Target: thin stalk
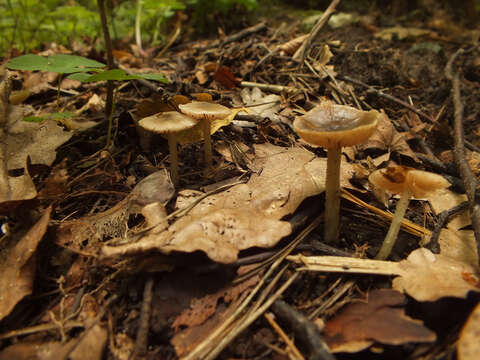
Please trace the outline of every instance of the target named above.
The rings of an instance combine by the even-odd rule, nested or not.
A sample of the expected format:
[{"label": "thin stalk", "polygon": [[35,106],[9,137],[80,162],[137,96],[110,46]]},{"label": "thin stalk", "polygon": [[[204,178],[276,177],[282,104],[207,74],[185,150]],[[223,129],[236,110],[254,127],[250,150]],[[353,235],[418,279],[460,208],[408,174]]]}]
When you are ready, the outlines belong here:
[{"label": "thin stalk", "polygon": [[391,252],[396,241],[402,222],[410,201],[411,193],[409,190],[407,190],[400,194],[400,198],[397,203],[395,212],[388,232],[378,253],[374,259],[383,260],[387,259]]},{"label": "thin stalk", "polygon": [[212,158],[211,134],[210,132],[211,130],[210,125],[211,127],[210,121],[207,119],[203,119],[202,122],[203,129],[204,143],[205,166],[205,171],[207,175],[210,171],[213,163]]},{"label": "thin stalk", "polygon": [[175,135],[172,133],[168,133],[168,142],[170,157],[170,171],[172,183],[173,183],[175,187],[178,187],[179,181],[179,169],[178,160],[177,141]]},{"label": "thin stalk", "polygon": [[326,193],[325,212],[324,241],[327,243],[333,244],[338,242],[339,222],[340,198],[340,174],[341,152],[341,146],[337,145],[328,149],[327,160]]}]

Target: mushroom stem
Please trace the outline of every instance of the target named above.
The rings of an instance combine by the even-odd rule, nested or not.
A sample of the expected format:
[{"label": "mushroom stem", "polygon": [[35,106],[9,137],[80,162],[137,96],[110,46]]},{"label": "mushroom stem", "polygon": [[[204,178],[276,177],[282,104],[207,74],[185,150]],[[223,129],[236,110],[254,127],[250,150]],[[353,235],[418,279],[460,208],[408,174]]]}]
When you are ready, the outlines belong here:
[{"label": "mushroom stem", "polygon": [[174,186],[177,187],[179,183],[179,167],[178,160],[177,141],[174,133],[168,133],[167,135],[170,157],[170,169],[171,179]]},{"label": "mushroom stem", "polygon": [[392,219],[392,221],[387,234],[378,253],[374,259],[380,260],[384,260],[388,258],[395,243],[400,229],[401,224],[409,204],[412,194],[410,190],[407,190],[400,194],[400,198],[396,205],[396,209]]},{"label": "mushroom stem", "polygon": [[325,215],[324,241],[327,243],[334,243],[338,242],[339,220],[340,199],[339,195],[340,181],[341,146],[337,145],[328,148],[327,159],[326,192]]},{"label": "mushroom stem", "polygon": [[202,120],[203,131],[204,143],[205,165],[205,171],[208,175],[212,166],[212,152],[210,126],[211,126],[210,122],[207,118]]}]

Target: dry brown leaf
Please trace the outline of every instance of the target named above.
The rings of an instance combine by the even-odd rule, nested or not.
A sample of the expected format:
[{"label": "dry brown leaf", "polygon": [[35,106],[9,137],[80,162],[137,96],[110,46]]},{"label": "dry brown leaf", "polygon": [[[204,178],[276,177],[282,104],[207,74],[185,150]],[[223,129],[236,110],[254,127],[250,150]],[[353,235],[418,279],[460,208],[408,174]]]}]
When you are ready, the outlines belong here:
[{"label": "dry brown leaf", "polygon": [[432,31],[418,28],[408,27],[400,27],[396,27],[386,28],[379,31],[373,35],[377,38],[388,41],[391,41],[394,36],[398,38],[398,40],[402,40],[408,37],[414,37],[414,38],[426,35],[430,35],[434,33]]},{"label": "dry brown leaf", "polygon": [[477,248],[474,233],[472,230],[455,230],[448,228],[441,230],[439,237],[440,252],[442,255],[473,266],[479,263],[478,260]]},{"label": "dry brown leaf", "polygon": [[[434,196],[429,196],[428,200],[432,207],[432,208],[437,215],[443,211],[447,210],[456,206],[468,200],[465,194],[458,194],[448,189],[442,189],[437,192]],[[446,227],[455,231],[468,225],[471,224],[471,221],[468,209],[467,209],[462,212],[458,214],[449,221]]]},{"label": "dry brown leaf", "polygon": [[405,140],[404,136],[397,131],[386,114],[382,111],[375,131],[366,143],[355,146],[357,149],[362,150],[373,148],[384,150],[390,153],[394,151],[409,157],[418,162],[419,161]]},{"label": "dry brown leaf", "polygon": [[480,350],[480,302],[479,302],[470,315],[468,319],[462,329],[459,338],[457,345],[458,360],[477,360]]},{"label": "dry brown leaf", "polygon": [[469,279],[474,278],[478,280],[480,275],[477,271],[476,267],[442,255],[435,255],[425,248],[421,248],[414,251],[404,260],[399,263],[401,271],[401,275],[393,280],[392,287],[399,291],[406,292],[418,301],[435,301],[443,297],[456,297],[465,298],[469,291],[480,291],[480,283],[476,285],[472,283]]},{"label": "dry brown leaf", "polygon": [[351,303],[325,325],[325,339],[332,352],[358,352],[369,346],[375,341],[385,344],[398,345],[413,342],[434,342],[437,336],[424,326],[422,322],[411,318],[406,315],[402,306],[405,304],[405,296],[399,292],[388,289],[372,290],[365,300]]},{"label": "dry brown leaf", "polygon": [[47,228],[52,208],[50,206],[37,222],[13,247],[5,249],[1,255],[0,259],[0,320],[9,314],[21,299],[32,292],[32,287],[35,275],[35,251]]},{"label": "dry brown leaf", "polygon": [[[53,360],[65,358],[76,360],[85,359],[88,353],[88,359],[97,360],[101,360],[107,339],[107,331],[99,325],[95,325],[77,345],[77,339],[73,339],[66,343],[56,342],[27,342],[14,344],[4,349],[0,353],[0,360],[9,360],[13,359],[20,360],[29,360],[33,359],[42,360]],[[73,351],[71,349],[75,347]]]},{"label": "dry brown leaf", "polygon": [[[173,251],[192,252],[198,250],[204,251],[213,260],[224,263],[234,262],[240,250],[255,246],[264,247],[274,246],[279,240],[291,232],[290,223],[280,220],[286,215],[293,213],[305,198],[321,193],[324,189],[326,160],[317,158],[314,154],[300,148],[287,149],[267,144],[255,146],[255,167],[263,170],[251,176],[249,183],[236,185],[223,192],[208,197],[197,204],[189,213],[172,224],[167,231],[159,233],[155,229],[138,241],[120,246],[105,246],[102,251],[105,256],[112,256],[157,250],[167,254]],[[343,169],[343,184],[348,180],[350,167],[346,164]],[[196,197],[178,198],[185,204],[193,201]]]},{"label": "dry brown leaf", "polygon": [[213,315],[216,311],[218,301],[222,298],[225,303],[229,303],[236,299],[240,295],[259,282],[259,276],[254,276],[234,286],[230,286],[222,289],[213,294],[207,295],[199,299],[196,298],[191,300],[190,307],[184,311],[178,316],[176,318],[171,326],[177,332],[180,326],[185,326],[188,328],[203,324],[207,319]]},{"label": "dry brown leaf", "polygon": [[247,106],[253,115],[257,115],[264,118],[268,118],[274,122],[279,122],[280,120],[278,113],[280,110],[281,98],[279,95],[271,94],[267,95],[262,92],[257,86],[253,88],[243,88],[240,93],[241,98],[243,104],[236,104],[239,105]]},{"label": "dry brown leaf", "polygon": [[151,174],[140,181],[126,198],[107,211],[75,220],[62,222],[57,228],[56,237],[56,243],[86,255],[94,255],[98,250],[99,246],[103,245],[103,241],[109,238],[119,237],[123,237],[127,230],[127,223],[129,215],[135,213],[140,213],[145,206],[150,204],[157,203],[164,205],[170,200],[174,193],[174,188],[166,169]]},{"label": "dry brown leaf", "polygon": [[293,55],[295,52],[309,35],[310,34],[305,34],[300,36],[299,36],[285,43],[281,44],[278,48],[279,53],[282,55]]}]

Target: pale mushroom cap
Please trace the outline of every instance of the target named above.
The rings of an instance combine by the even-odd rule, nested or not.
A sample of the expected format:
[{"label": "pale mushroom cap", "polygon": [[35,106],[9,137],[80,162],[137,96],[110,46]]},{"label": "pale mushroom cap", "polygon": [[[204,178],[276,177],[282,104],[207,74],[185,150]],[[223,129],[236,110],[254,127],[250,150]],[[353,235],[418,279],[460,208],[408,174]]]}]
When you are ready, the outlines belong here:
[{"label": "pale mushroom cap", "polygon": [[146,130],[158,133],[173,133],[188,129],[194,126],[198,123],[198,120],[175,111],[169,111],[160,113],[141,119],[138,124]]},{"label": "pale mushroom cap", "polygon": [[219,104],[207,102],[199,101],[195,101],[193,102],[179,105],[179,108],[184,114],[200,120],[205,119],[211,121],[217,119],[223,119],[227,117],[231,114],[231,109]]},{"label": "pale mushroom cap", "polygon": [[436,174],[407,167],[396,165],[375,171],[369,176],[369,180],[376,188],[386,190],[396,194],[400,194],[407,190],[409,190],[415,198],[420,198],[425,197],[438,190],[446,188],[450,186],[449,182],[441,176]]},{"label": "pale mushroom cap", "polygon": [[352,146],[366,141],[374,132],[378,122],[379,113],[375,110],[367,111],[363,111],[349,106],[341,105],[337,105],[326,101],[325,103],[311,110],[302,116],[296,117],[293,123],[294,129],[302,139],[314,145],[321,146],[326,149],[336,146]]}]

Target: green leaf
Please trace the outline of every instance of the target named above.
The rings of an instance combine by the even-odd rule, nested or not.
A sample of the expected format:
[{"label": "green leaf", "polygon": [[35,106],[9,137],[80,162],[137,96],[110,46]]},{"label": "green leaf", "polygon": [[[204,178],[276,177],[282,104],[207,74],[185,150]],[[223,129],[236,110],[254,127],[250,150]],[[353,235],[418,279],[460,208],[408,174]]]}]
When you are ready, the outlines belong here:
[{"label": "green leaf", "polygon": [[87,78],[84,82],[93,82],[98,81],[113,80],[120,81],[127,80],[138,79],[138,77],[131,75],[125,74],[127,73],[123,70],[119,69],[112,69],[114,70],[109,70],[98,73]]},{"label": "green leaf", "polygon": [[151,80],[160,82],[164,83],[168,83],[168,79],[162,74],[158,73],[147,73],[143,74],[135,74],[138,76],[142,78],[147,80]]},{"label": "green leaf", "polygon": [[7,68],[15,70],[35,70],[61,73],[65,73],[88,72],[105,66],[107,65],[101,63],[84,57],[72,55],[60,54],[49,56],[48,58],[32,54],[29,54],[11,59],[7,64]]},{"label": "green leaf", "polygon": [[54,113],[48,114],[44,116],[34,116],[24,117],[22,121],[39,123],[45,120],[60,120],[60,121],[65,119],[74,117],[75,115],[74,113],[70,112],[64,112],[60,113]]},{"label": "green leaf", "polygon": [[25,117],[24,116],[23,121],[29,122],[38,123],[42,122],[45,118],[36,116],[28,116],[30,117]]},{"label": "green leaf", "polygon": [[75,80],[83,82],[87,81],[85,80],[92,76],[91,74],[87,73],[73,73],[68,76],[69,79]]},{"label": "green leaf", "polygon": [[166,83],[169,81],[163,75],[158,73],[154,74],[153,73],[143,74],[128,75],[124,70],[118,69],[114,69],[98,73],[80,81],[88,82],[103,81],[108,80],[123,81],[127,80],[144,79],[152,80]]},{"label": "green leaf", "polygon": [[42,70],[48,66],[48,62],[47,58],[32,54],[29,54],[11,59],[7,64],[7,68],[14,70]]}]

